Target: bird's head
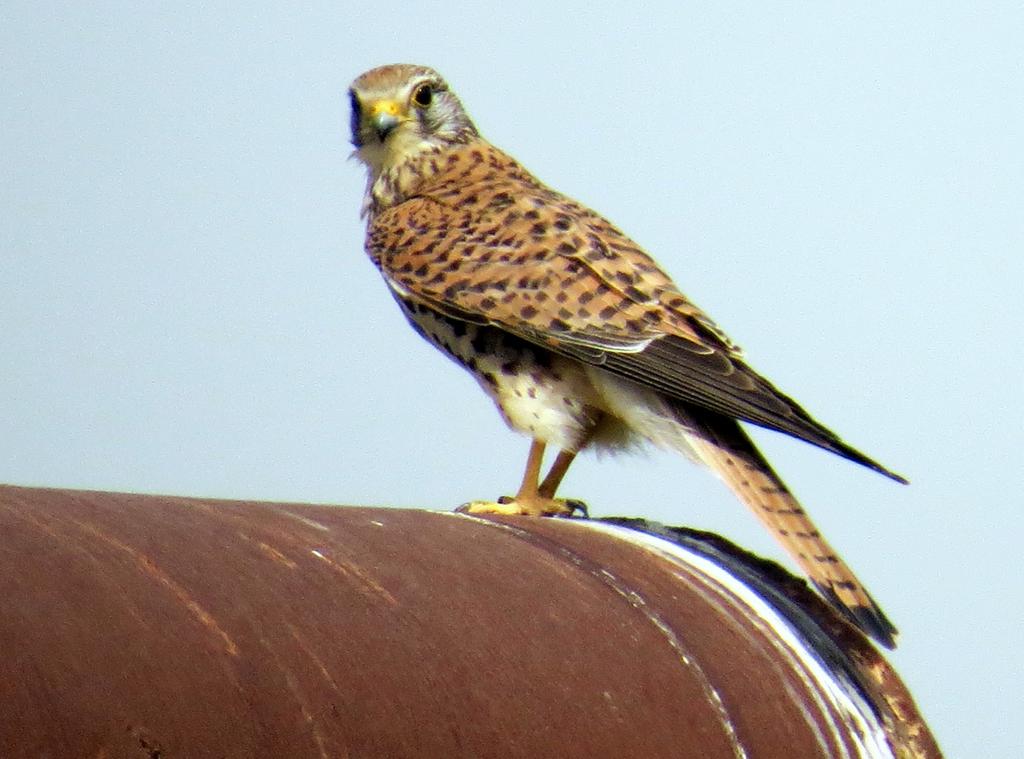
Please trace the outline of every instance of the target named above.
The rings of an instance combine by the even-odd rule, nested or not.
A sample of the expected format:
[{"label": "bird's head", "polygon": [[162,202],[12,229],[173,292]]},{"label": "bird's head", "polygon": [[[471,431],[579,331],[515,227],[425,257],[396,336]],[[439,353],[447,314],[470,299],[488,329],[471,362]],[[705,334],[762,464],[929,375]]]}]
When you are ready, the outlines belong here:
[{"label": "bird's head", "polygon": [[463,143],[477,136],[477,132],[458,99],[436,71],[424,66],[397,64],[372,69],[355,79],[349,90],[351,109],[351,139],[357,157],[370,168],[372,175],[377,175],[425,152],[448,145]]}]

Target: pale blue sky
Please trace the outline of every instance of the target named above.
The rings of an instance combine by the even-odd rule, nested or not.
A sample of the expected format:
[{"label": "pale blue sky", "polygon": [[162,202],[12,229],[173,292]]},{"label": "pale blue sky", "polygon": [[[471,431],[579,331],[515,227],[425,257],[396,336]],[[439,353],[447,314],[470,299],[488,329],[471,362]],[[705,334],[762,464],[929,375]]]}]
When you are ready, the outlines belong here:
[{"label": "pale blue sky", "polygon": [[[950,756],[1019,757],[1022,591],[1018,536],[1022,525],[1021,283],[1024,242],[1024,11],[1018,3],[811,4],[647,3],[642,12],[621,3],[513,3],[485,10],[480,3],[324,3],[312,8],[219,4],[7,4],[0,15],[0,482],[189,495],[446,508],[514,490],[528,443],[509,432],[474,383],[409,330],[362,250],[362,170],[348,158],[346,85],[370,66],[399,61],[433,65],[447,77],[486,136],[518,157],[545,181],[603,212],[653,253],[681,286],[747,350],[751,363],[847,440],[913,480],[907,488],[777,434],[757,434],[765,450],[903,633],[893,660]],[[564,493],[587,500],[595,514],[632,514],[712,529],[762,553],[782,557],[750,515],[711,477],[671,454],[580,461],[569,474]]]}]

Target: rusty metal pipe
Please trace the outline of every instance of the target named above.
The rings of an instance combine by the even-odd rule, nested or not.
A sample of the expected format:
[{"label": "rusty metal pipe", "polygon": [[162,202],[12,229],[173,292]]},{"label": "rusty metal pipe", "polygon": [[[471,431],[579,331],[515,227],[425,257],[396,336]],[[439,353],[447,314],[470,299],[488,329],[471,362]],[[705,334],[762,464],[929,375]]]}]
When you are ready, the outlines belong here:
[{"label": "rusty metal pipe", "polygon": [[0,757],[726,757],[939,756],[938,750],[901,683],[871,646],[826,609],[800,599],[802,584],[777,578],[697,534],[569,520],[491,519],[424,511],[240,502],[0,486]]}]

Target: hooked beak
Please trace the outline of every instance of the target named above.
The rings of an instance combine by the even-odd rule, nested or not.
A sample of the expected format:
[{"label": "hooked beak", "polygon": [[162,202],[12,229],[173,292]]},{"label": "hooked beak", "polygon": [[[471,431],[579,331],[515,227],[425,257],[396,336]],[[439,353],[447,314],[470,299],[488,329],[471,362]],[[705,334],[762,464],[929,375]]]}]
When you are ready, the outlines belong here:
[{"label": "hooked beak", "polygon": [[369,121],[379,140],[383,143],[387,137],[402,121],[400,108],[397,102],[390,100],[382,100],[373,104],[369,110]]}]

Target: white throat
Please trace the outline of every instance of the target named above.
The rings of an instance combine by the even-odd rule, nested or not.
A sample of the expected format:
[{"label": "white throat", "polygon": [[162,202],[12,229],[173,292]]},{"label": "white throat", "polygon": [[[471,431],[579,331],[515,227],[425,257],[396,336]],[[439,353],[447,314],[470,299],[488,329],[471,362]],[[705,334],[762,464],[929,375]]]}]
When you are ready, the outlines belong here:
[{"label": "white throat", "polygon": [[354,151],[353,156],[366,166],[368,174],[361,216],[366,217],[382,209],[396,204],[405,199],[415,183],[426,175],[423,166],[423,159],[430,155],[435,155],[441,150],[443,145],[417,134],[416,130],[399,128],[383,142],[375,140],[368,142]]}]

